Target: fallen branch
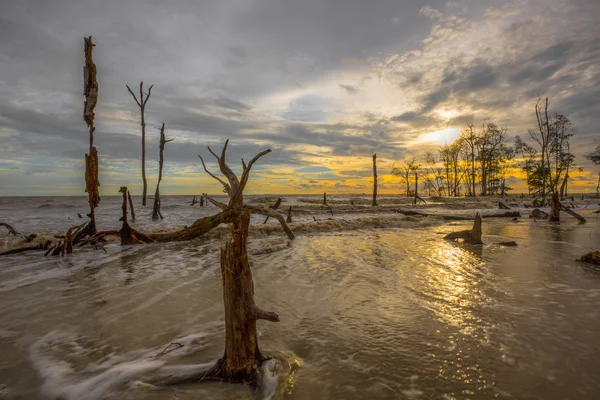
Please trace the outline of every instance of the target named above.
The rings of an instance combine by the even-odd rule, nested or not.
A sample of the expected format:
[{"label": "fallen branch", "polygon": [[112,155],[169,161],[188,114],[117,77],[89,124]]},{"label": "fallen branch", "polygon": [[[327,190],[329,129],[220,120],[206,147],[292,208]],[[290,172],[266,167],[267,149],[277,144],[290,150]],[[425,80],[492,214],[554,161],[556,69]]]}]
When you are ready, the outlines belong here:
[{"label": "fallen branch", "polygon": [[[277,210],[281,203],[282,199],[279,197],[278,197],[275,203],[269,207],[270,209]],[[266,224],[269,218],[269,216],[268,215],[263,223],[264,224]]]}]

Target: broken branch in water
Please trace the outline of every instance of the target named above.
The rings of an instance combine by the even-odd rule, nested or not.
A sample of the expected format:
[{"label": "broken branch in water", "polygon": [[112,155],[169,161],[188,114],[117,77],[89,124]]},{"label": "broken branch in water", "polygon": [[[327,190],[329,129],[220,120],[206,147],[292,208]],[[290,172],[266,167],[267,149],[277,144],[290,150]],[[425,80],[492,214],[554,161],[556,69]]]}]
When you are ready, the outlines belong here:
[{"label": "broken branch in water", "polygon": [[[271,209],[276,210],[277,210],[281,203],[282,199],[279,197],[278,197],[275,203],[268,207]],[[263,223],[264,224],[266,224],[269,218],[269,216],[268,215]]]}]

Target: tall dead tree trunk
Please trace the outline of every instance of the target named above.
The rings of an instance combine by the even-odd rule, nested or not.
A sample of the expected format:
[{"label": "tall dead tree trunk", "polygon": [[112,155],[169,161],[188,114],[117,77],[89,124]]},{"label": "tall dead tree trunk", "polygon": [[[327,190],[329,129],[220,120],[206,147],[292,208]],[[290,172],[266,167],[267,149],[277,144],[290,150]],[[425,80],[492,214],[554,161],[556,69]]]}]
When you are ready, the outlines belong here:
[{"label": "tall dead tree trunk", "polygon": [[127,84],[126,87],[133,97],[140,109],[141,117],[142,139],[142,167],[143,189],[142,205],[145,206],[146,205],[147,191],[147,181],[145,171],[145,130],[146,126],[145,119],[145,110],[146,104],[151,95],[151,91],[153,87],[153,85],[150,86],[146,95],[143,91],[143,80],[140,84],[139,93],[140,97],[139,100]]},{"label": "tall dead tree trunk", "polygon": [[377,206],[377,175],[376,158],[376,154],[374,154],[373,157],[373,176],[374,182],[373,191],[373,195],[372,206]]},{"label": "tall dead tree trunk", "polygon": [[323,205],[327,205],[327,197],[326,192],[324,192],[323,201]]},{"label": "tall dead tree trunk", "polygon": [[227,182],[209,172],[202,158],[201,159],[205,171],[224,186],[224,190],[229,196],[229,204],[220,203],[208,196],[205,197],[223,211],[216,216],[223,221],[232,224],[232,238],[221,251],[221,268],[225,317],[225,350],[223,355],[211,369],[192,377],[188,376],[180,380],[169,380],[164,384],[170,384],[211,379],[217,379],[233,382],[256,382],[258,368],[264,358],[258,346],[256,322],[260,319],[276,322],[280,320],[276,313],[264,311],[257,307],[254,300],[254,287],[251,269],[248,261],[247,242],[250,214],[255,213],[266,215],[277,219],[292,240],[293,234],[280,214],[274,210],[243,204],[243,191],[247,183],[252,165],[261,157],[271,151],[266,150],[258,154],[246,165],[242,159],[243,171],[241,178],[237,177],[226,163],[225,158],[228,141],[226,141],[220,157],[209,148],[216,159],[223,175],[227,178]]},{"label": "tall dead tree trunk", "polygon": [[91,36],[88,38],[84,38],[85,49],[84,84],[84,90],[85,100],[83,117],[89,129],[89,153],[85,155],[85,173],[86,189],[90,210],[89,216],[90,220],[88,227],[88,233],[91,235],[96,234],[95,209],[100,201],[98,171],[98,153],[94,143],[94,137],[93,135],[95,131],[94,120],[95,115],[94,110],[97,103],[98,93],[98,84],[96,80],[96,67],[93,61],[92,52],[94,46]]},{"label": "tall dead tree trunk", "polygon": [[155,193],[153,208],[152,216],[152,220],[163,219],[163,217],[160,208],[161,204],[160,193],[160,183],[162,179],[162,172],[164,160],[164,150],[165,144],[174,140],[175,139],[166,140],[164,132],[165,125],[163,122],[160,131],[159,154],[159,173],[157,185]]},{"label": "tall dead tree trunk", "polygon": [[288,210],[287,218],[286,219],[286,223],[292,223],[292,206],[290,206]]}]

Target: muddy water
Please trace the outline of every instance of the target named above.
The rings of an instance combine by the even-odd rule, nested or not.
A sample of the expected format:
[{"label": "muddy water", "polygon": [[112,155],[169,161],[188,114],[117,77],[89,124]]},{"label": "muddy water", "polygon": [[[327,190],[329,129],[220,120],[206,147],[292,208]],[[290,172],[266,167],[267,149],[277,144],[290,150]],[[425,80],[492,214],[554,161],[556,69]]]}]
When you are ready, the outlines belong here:
[{"label": "muddy water", "polygon": [[[600,243],[600,223],[592,214],[587,225],[497,221],[484,221],[484,246],[464,247],[440,240],[441,234],[469,226],[465,222],[417,228],[373,229],[301,235],[289,248],[252,257],[257,305],[279,314],[281,323],[259,322],[261,351],[280,360],[284,367],[277,398],[310,399],[420,398],[424,399],[501,398],[536,399],[591,399],[600,397],[600,340],[600,271],[573,260]],[[4,258],[0,270],[0,379],[6,397],[35,400],[62,397],[66,399],[250,399],[257,396],[247,387],[207,383],[160,390],[143,383],[143,379],[165,364],[204,364],[220,357],[223,347],[223,316],[218,261],[219,240],[207,242],[123,247],[111,244],[103,251],[84,251],[63,259],[26,255]],[[253,239],[253,251],[287,242],[281,236]],[[503,240],[516,240],[520,247],[508,248],[495,244]]]}]

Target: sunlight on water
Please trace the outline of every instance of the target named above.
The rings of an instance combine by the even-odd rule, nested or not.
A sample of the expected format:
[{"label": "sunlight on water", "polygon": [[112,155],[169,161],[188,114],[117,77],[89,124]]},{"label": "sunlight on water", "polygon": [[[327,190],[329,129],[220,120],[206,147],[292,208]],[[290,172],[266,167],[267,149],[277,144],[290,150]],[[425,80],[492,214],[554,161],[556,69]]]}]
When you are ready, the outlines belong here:
[{"label": "sunlight on water", "polygon": [[[350,399],[443,398],[447,399],[511,397],[529,399],[593,398],[600,390],[597,375],[600,346],[596,337],[600,327],[600,272],[574,261],[583,251],[600,242],[600,231],[597,218],[584,226],[484,220],[484,246],[452,244],[441,239],[444,233],[469,227],[470,221],[445,224],[413,220],[399,220],[406,228],[371,229],[363,222],[364,229],[303,233],[289,245],[283,236],[257,233],[249,243],[258,306],[279,313],[281,323],[258,323],[261,351],[277,359],[283,368],[274,398],[299,399],[331,398]],[[106,245],[106,252],[82,250],[72,257],[46,258],[31,254],[4,258],[0,276],[0,382],[25,399],[65,398],[118,399],[251,399],[259,395],[239,385],[201,384],[160,390],[147,383],[166,374],[185,374],[203,368],[223,354],[223,309],[218,257],[222,238],[204,241],[136,246]],[[497,245],[502,240],[516,240],[520,245],[514,249]],[[372,221],[382,222],[386,216],[377,216]]]}]

